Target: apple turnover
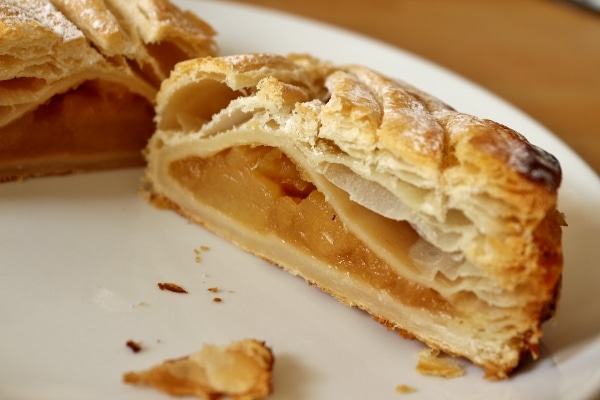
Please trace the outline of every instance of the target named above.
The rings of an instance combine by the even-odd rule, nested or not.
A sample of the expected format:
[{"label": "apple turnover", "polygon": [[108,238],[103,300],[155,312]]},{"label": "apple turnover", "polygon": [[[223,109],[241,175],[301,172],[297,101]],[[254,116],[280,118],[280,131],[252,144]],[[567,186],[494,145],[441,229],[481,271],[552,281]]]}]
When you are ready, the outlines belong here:
[{"label": "apple turnover", "polygon": [[161,81],[167,77],[175,63],[185,59],[217,54],[213,28],[190,12],[183,11],[166,0],[0,0],[0,57],[2,64],[0,71],[0,181],[83,170],[138,165],[144,163],[141,153],[154,129],[154,100]]},{"label": "apple turnover", "polygon": [[343,303],[367,311],[377,321],[407,337],[419,339],[432,348],[463,357],[484,368],[487,378],[505,378],[519,363],[525,353],[537,355],[542,323],[554,314],[562,273],[561,227],[565,222],[555,206],[562,172],[555,157],[528,142],[523,136],[496,122],[461,113],[428,94],[362,66],[338,66],[304,55],[251,54],[223,57],[211,57],[179,63],[157,95],[157,129],[146,150],[145,189],[157,206],[170,207],[243,248],[314,284]]}]

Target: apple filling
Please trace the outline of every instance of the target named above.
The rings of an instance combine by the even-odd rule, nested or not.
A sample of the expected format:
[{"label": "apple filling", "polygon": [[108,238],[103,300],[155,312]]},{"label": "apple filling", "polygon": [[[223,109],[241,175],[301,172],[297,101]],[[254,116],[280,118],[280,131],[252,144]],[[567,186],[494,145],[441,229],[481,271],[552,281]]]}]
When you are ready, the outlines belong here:
[{"label": "apple filling", "polygon": [[[209,206],[247,226],[260,235],[274,235],[288,244],[310,254],[321,262],[395,298],[409,307],[424,308],[451,316],[454,312],[453,306],[436,291],[404,278],[379,258],[349,230],[333,208],[326,202],[323,194],[313,185],[287,156],[277,149],[265,146],[237,146],[220,152],[208,158],[203,158],[192,156],[172,162],[169,167],[170,176],[193,194],[198,201]],[[410,237],[415,241],[419,239],[417,233],[405,222],[396,222],[400,237]],[[403,258],[410,259],[407,253]]]},{"label": "apple filling", "polygon": [[152,104],[142,96],[130,92],[118,84],[98,81],[90,81],[60,96],[55,96],[47,103],[8,125],[0,129],[0,158],[3,164],[0,168],[0,181],[20,176],[63,173],[75,170],[82,170],[143,165],[143,159],[141,151],[154,130],[153,117],[154,113]]}]

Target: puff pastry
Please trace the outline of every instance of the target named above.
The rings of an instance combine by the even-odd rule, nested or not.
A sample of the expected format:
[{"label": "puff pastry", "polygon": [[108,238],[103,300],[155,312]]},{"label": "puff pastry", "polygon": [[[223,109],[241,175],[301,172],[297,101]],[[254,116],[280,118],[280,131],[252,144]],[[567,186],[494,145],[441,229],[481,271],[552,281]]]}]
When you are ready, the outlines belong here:
[{"label": "puff pastry", "polygon": [[151,386],[163,392],[176,396],[195,396],[202,399],[258,400],[266,398],[272,391],[272,372],[275,359],[272,351],[264,342],[252,339],[243,339],[224,346],[206,345],[200,351],[181,358],[168,360],[147,370],[138,372],[129,372],[123,375],[124,382],[129,384]]},{"label": "puff pastry", "polygon": [[558,161],[514,131],[496,122],[461,113],[422,91],[361,66],[338,66],[303,55],[248,54],[186,61],[178,64],[157,95],[157,130],[147,146],[146,190],[156,205],[170,207],[243,248],[314,284],[346,305],[360,307],[383,325],[452,355],[464,356],[483,368],[489,378],[505,378],[528,352],[537,355],[542,323],[554,313],[562,274],[561,226],[565,222],[556,208],[561,172]]},{"label": "puff pastry", "polygon": [[160,82],[167,77],[174,64],[184,59],[216,54],[218,50],[213,37],[215,32],[208,24],[189,12],[184,12],[166,0],[0,0],[0,57],[2,64],[0,71],[0,181],[32,176],[120,166],[139,165],[144,161],[141,151],[154,130],[154,101]]}]

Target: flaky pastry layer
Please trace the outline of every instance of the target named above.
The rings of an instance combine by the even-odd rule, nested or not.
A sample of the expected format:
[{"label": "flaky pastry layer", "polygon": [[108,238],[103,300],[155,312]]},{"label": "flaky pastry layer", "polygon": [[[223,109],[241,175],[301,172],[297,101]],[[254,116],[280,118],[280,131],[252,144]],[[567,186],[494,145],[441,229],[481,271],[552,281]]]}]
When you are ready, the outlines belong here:
[{"label": "flaky pastry layer", "polygon": [[[140,165],[144,159],[138,154],[152,132],[154,99],[161,81],[166,78],[176,62],[190,58],[216,54],[218,49],[213,39],[214,32],[210,26],[190,12],[184,12],[165,0],[0,0],[0,56],[4,62],[0,73],[0,181],[50,173],[61,173],[79,169],[99,169],[109,166]],[[115,129],[133,138],[107,138],[105,146],[90,154],[85,144],[81,147],[69,146],[56,150],[56,144],[69,141],[68,136],[87,136],[87,141],[98,141],[95,134],[75,130],[86,122],[92,127],[107,126],[108,131],[114,130],[106,122],[113,121]],[[82,86],[100,81],[93,91],[87,90],[86,99],[74,113],[66,113],[61,127],[49,113],[39,109],[56,103],[79,98]],[[122,119],[113,114],[100,115],[105,108],[106,98],[119,91],[125,94],[113,104],[122,107],[120,112],[137,121],[133,126],[118,126]],[[48,147],[46,137],[40,140],[31,132],[46,128],[49,123],[55,127],[50,133],[55,139]],[[118,146],[117,142],[142,142],[135,149]],[[37,149],[35,157],[21,148]],[[138,112],[144,107],[152,112]],[[47,146],[49,152],[40,151]]]}]

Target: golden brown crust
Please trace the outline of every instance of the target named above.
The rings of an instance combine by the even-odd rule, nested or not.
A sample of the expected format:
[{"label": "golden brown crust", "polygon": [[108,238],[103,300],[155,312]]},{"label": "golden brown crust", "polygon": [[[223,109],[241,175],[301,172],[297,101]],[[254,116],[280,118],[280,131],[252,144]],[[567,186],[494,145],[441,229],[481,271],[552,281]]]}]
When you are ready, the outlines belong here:
[{"label": "golden brown crust", "polygon": [[[47,174],[142,164],[141,150],[153,129],[153,105],[160,82],[165,79],[175,63],[184,59],[215,54],[218,50],[213,38],[215,32],[209,25],[191,13],[182,11],[166,0],[81,0],[1,0],[0,5],[0,57],[4,60],[0,73],[0,181]],[[56,150],[40,151],[34,156],[20,148],[42,149],[47,147],[46,138],[37,142],[29,123],[33,118],[39,127],[51,120],[51,135],[56,135],[58,144],[66,138],[84,134],[90,128],[82,126],[80,132],[77,125],[88,121],[93,129],[94,125],[103,126],[112,120],[117,131],[127,117],[136,120],[131,135],[134,141],[143,142],[132,148],[129,144],[122,145],[130,127],[126,126],[112,137],[106,137],[106,146],[91,153],[75,144]],[[93,98],[87,90],[85,102],[72,101],[73,105],[80,103],[81,111],[62,115],[62,123],[50,112],[43,111],[34,116],[37,110],[45,107],[53,101],[60,102],[81,97],[81,87],[99,81]],[[119,116],[113,113],[101,116],[79,115],[97,109],[98,114],[112,105],[120,108]],[[94,140],[95,134],[90,133],[89,139]],[[107,126],[105,132],[115,130]]]},{"label": "golden brown crust", "polygon": [[159,82],[166,78],[176,62],[184,59],[216,54],[218,50],[213,38],[215,32],[211,26],[191,12],[181,10],[167,0],[136,1],[124,0],[51,0],[53,4],[82,30],[104,55],[111,57],[125,57],[125,61],[135,63],[137,68],[145,74],[151,74],[153,79]]},{"label": "golden brown crust", "polygon": [[272,392],[272,371],[275,358],[271,350],[261,341],[247,339],[234,342],[226,346],[205,345],[201,351],[182,358],[166,361],[147,370],[140,372],[129,372],[123,375],[123,381],[129,384],[150,386],[169,394],[179,396],[195,396],[202,399],[217,399],[225,397],[235,400],[258,400],[266,397]]},{"label": "golden brown crust", "polygon": [[[523,136],[498,123],[461,113],[424,92],[361,66],[337,66],[303,55],[250,54],[180,62],[157,96],[157,131],[147,147],[149,192],[183,214],[250,251],[313,283],[345,304],[362,308],[383,324],[427,343],[430,347],[471,359],[491,376],[506,377],[526,352],[536,353],[543,321],[552,314],[559,290],[562,267],[561,226],[564,222],[555,207],[561,172],[556,158],[526,141]],[[298,169],[298,178],[322,194],[311,196],[297,188],[286,194],[291,181],[277,181],[276,173],[257,176],[255,172],[239,175],[239,184],[256,179],[257,188],[267,180],[283,187],[279,195],[300,205],[290,218],[300,214],[304,200],[318,203],[317,198],[328,199],[317,207],[330,210],[347,233],[326,230],[327,236],[344,238],[370,255],[363,271],[335,263],[324,255],[336,248],[334,240],[328,250],[310,248],[310,243],[297,244],[267,223],[256,227],[234,212],[241,207],[210,201],[210,191],[204,192],[202,187],[230,188],[217,176],[242,173],[229,170],[223,160],[246,153],[249,171],[260,171],[261,158],[250,155],[260,146],[279,149]],[[414,308],[414,297],[396,293],[388,281],[365,283],[377,268],[381,277],[395,275],[415,291],[423,291],[431,301]],[[315,229],[302,225],[305,234],[329,229],[323,222]],[[244,187],[246,204],[250,198],[251,186]],[[235,186],[223,196],[234,196]],[[284,221],[290,226],[303,221]]]}]

